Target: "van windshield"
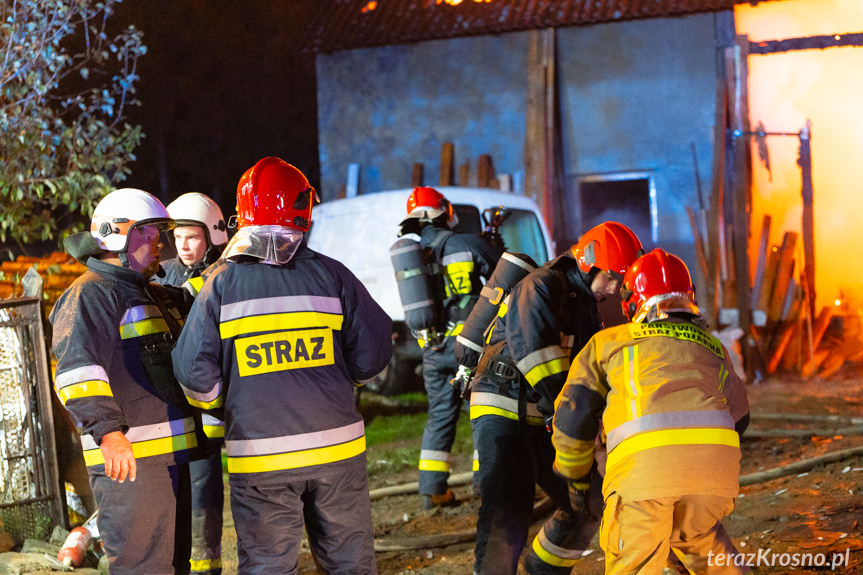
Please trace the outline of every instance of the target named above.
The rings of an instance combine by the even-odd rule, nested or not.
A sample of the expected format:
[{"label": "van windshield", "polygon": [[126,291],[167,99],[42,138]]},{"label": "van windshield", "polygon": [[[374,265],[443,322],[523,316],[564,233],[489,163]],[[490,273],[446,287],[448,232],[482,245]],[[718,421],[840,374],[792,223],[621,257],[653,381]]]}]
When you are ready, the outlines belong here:
[{"label": "van windshield", "polygon": [[507,208],[510,213],[509,217],[505,220],[500,229],[500,233],[506,247],[507,251],[527,254],[539,265],[544,264],[549,258],[540,226],[537,217],[532,211],[519,209]]}]

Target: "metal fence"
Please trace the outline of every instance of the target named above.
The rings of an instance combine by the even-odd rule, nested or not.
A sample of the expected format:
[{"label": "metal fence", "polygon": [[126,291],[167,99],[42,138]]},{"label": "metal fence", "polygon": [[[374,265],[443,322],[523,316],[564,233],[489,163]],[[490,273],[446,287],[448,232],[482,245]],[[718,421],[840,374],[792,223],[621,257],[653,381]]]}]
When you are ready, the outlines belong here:
[{"label": "metal fence", "polygon": [[43,332],[40,300],[35,297],[11,300],[0,300],[0,497],[0,516],[3,522],[3,529],[19,542],[28,537],[46,538],[54,524],[64,524],[63,518],[64,508],[58,476],[51,397],[50,371]]}]

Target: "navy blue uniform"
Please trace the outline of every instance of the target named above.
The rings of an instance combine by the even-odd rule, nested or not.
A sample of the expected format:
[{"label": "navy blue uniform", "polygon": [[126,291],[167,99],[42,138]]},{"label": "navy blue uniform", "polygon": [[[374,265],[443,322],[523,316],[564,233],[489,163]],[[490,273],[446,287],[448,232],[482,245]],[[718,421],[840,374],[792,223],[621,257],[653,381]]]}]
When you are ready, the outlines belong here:
[{"label": "navy blue uniform", "polygon": [[554,400],[564,384],[572,358],[601,326],[595,298],[589,287],[590,277],[579,270],[575,261],[566,254],[531,272],[517,284],[502,304],[478,366],[472,389],[470,412],[473,432],[479,456],[479,471],[482,502],[478,515],[475,572],[496,575],[515,573],[531,522],[536,482],[559,508],[534,541],[526,566],[531,574],[568,572],[574,560],[589,543],[597,526],[594,520],[575,516],[569,508],[567,483],[553,472],[554,451],[545,421],[553,412]]},{"label": "navy blue uniform", "polygon": [[237,532],[241,573],[286,574],[295,573],[304,522],[315,559],[324,572],[376,574],[370,503],[367,484],[364,425],[353,400],[354,383],[372,378],[388,365],[391,354],[391,321],[352,273],[340,263],[302,246],[289,263],[274,266],[245,256],[213,266],[193,306],[173,354],[175,372],[191,403],[205,409],[224,408],[232,511]]},{"label": "navy blue uniform", "polygon": [[421,231],[421,247],[433,250],[435,260],[443,267],[445,291],[443,305],[445,326],[439,326],[444,335],[441,341],[421,343],[423,350],[423,377],[428,399],[428,417],[423,433],[419,465],[419,491],[421,495],[439,495],[447,492],[447,482],[451,469],[451,450],[455,437],[457,424],[462,405],[460,391],[448,383],[455,377],[458,367],[454,354],[455,341],[482,289],[482,278],[488,280],[502,252],[476,235],[453,232],[428,224]]},{"label": "navy blue uniform", "polygon": [[[167,319],[150,294],[149,280],[138,272],[90,258],[87,262],[88,270],[60,296],[49,317],[53,327],[53,352],[57,359],[55,386],[59,399],[81,425],[83,450],[93,492],[100,510],[98,525],[113,574],[189,573],[189,497],[188,460],[194,457],[201,440],[200,429],[170,370],[171,323],[183,324],[178,305],[166,305]],[[104,435],[121,430],[132,444],[137,466],[137,481],[120,483],[105,476],[104,459],[99,446]]]}]

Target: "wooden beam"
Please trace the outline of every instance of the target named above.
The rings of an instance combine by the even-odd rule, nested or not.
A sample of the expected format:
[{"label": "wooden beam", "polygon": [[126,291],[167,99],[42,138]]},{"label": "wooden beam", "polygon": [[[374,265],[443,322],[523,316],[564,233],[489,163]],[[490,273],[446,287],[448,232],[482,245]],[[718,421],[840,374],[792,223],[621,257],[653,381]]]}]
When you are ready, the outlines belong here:
[{"label": "wooden beam", "polygon": [[451,142],[444,142],[442,146],[440,173],[439,185],[444,186],[451,186],[454,182],[454,144]]},{"label": "wooden beam", "polygon": [[786,293],[794,272],[795,256],[798,234],[795,232],[786,232],[783,239],[782,247],[780,248],[779,261],[777,268],[776,275],[768,306],[768,320],[776,322],[780,320],[785,303]]},{"label": "wooden beam", "polygon": [[812,167],[810,141],[811,137],[811,122],[807,120],[806,128],[801,131],[798,163],[801,169],[801,190],[803,210],[802,215],[802,233],[804,252],[804,265],[803,269],[805,278],[808,310],[811,317],[815,317],[815,303],[816,299],[815,274],[814,222],[813,201]]},{"label": "wooden beam", "polygon": [[477,172],[478,170],[478,177],[477,186],[483,188],[487,188],[491,187],[492,180],[494,177],[494,170],[491,155],[484,154],[479,157]]},{"label": "wooden beam", "polygon": [[411,185],[413,187],[419,187],[424,185],[424,165],[421,163],[414,163],[413,167]]},{"label": "wooden beam", "polygon": [[467,187],[469,185],[470,161],[466,160],[464,164],[460,165],[459,170],[458,185],[463,187]]}]

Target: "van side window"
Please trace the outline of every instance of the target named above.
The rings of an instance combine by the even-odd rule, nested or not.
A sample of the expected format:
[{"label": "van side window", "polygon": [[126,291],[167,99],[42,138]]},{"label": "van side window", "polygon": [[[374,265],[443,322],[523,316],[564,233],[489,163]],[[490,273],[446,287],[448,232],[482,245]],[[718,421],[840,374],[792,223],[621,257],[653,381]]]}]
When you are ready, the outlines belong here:
[{"label": "van side window", "polygon": [[499,230],[508,251],[527,254],[539,264],[546,262],[549,258],[545,245],[545,241],[537,217],[533,212],[526,210],[507,208],[511,213]]},{"label": "van side window", "polygon": [[465,204],[453,204],[454,212],[458,219],[458,223],[452,230],[456,232],[479,234],[483,229],[479,210],[476,206]]}]

